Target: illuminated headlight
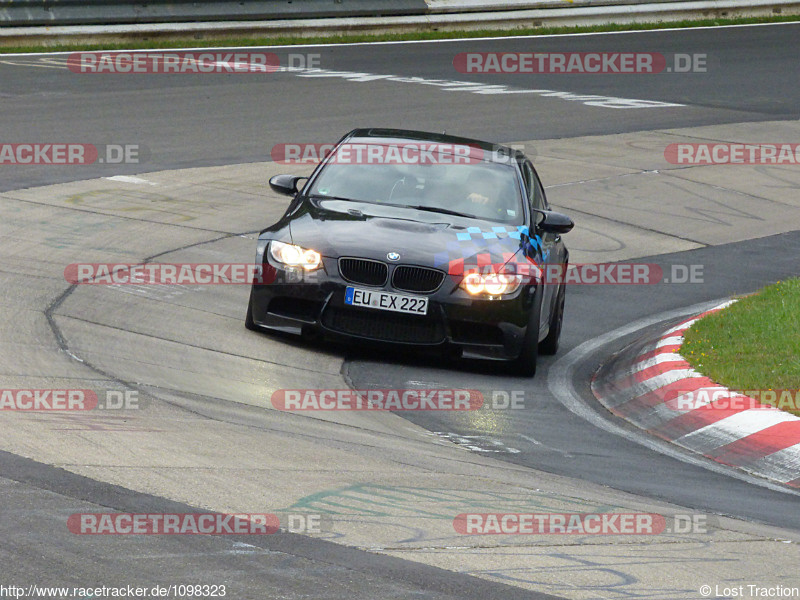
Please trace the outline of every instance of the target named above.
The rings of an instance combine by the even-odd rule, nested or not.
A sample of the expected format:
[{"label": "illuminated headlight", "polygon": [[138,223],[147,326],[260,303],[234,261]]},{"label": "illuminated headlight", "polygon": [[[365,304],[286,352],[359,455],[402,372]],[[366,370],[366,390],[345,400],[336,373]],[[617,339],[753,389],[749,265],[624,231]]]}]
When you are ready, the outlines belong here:
[{"label": "illuminated headlight", "polygon": [[492,273],[486,274],[482,274],[473,272],[466,275],[461,282],[460,287],[472,295],[479,295],[483,294],[491,296],[498,296],[512,293],[518,289],[522,282],[522,276],[515,274]]},{"label": "illuminated headlight", "polygon": [[321,255],[316,251],[298,246],[277,241],[272,241],[269,248],[270,256],[278,263],[291,267],[301,267],[308,271],[316,269],[321,266]]}]

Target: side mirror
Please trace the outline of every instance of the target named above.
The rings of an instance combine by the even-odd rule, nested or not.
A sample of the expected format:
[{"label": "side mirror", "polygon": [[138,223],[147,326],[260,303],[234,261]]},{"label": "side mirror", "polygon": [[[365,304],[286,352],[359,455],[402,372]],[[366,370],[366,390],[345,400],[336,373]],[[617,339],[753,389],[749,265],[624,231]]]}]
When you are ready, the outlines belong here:
[{"label": "side mirror", "polygon": [[565,214],[553,211],[539,211],[543,216],[542,220],[537,226],[544,232],[561,234],[570,232],[574,226],[572,219]]},{"label": "side mirror", "polygon": [[305,177],[292,175],[281,174],[272,177],[269,181],[269,184],[272,190],[282,195],[293,196],[298,193],[297,184],[299,180],[306,179]]}]

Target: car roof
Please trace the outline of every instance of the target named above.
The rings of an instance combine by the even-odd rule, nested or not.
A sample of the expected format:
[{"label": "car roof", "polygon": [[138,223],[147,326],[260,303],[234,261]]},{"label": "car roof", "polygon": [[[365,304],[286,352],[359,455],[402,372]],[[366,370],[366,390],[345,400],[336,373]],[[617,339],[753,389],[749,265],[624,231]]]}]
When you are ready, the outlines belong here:
[{"label": "car roof", "polygon": [[487,142],[482,140],[439,133],[412,130],[383,128],[360,128],[353,130],[344,136],[341,141],[349,143],[365,143],[400,144],[410,142],[428,142],[458,145],[467,145],[485,150],[484,157],[491,162],[508,163],[508,157],[512,156],[519,160],[525,157],[521,151],[505,145]]}]

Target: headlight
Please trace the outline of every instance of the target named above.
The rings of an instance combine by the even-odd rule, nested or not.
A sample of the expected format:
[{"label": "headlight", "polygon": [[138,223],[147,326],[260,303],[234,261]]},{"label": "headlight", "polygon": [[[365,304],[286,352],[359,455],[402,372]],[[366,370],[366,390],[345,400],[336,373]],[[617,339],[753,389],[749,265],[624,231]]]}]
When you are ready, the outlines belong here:
[{"label": "headlight", "polygon": [[522,276],[517,274],[510,274],[496,273],[482,274],[474,272],[466,274],[459,286],[471,295],[478,295],[483,294],[491,296],[498,296],[512,293],[518,289],[522,282]]},{"label": "headlight", "polygon": [[321,266],[321,255],[316,251],[298,246],[277,241],[271,241],[269,250],[271,257],[277,262],[284,265],[292,267],[301,267],[308,271],[316,269]]}]

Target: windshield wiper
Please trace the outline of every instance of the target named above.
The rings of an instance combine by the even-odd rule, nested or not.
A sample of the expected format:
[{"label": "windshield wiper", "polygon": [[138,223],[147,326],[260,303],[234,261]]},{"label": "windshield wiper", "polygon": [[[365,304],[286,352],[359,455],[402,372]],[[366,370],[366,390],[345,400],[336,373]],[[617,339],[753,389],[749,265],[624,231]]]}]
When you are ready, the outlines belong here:
[{"label": "windshield wiper", "polygon": [[389,206],[403,208],[407,208],[450,215],[477,219],[477,216],[444,208],[422,205],[411,205],[380,202],[373,202],[362,200],[356,200],[349,198],[319,194],[308,194],[309,198],[328,200],[336,200],[369,204],[379,206]]},{"label": "windshield wiper", "polygon": [[320,199],[329,200],[334,200],[354,202],[361,202],[348,198],[335,196],[331,196],[322,194],[308,194],[308,198]]},{"label": "windshield wiper", "polygon": [[397,205],[402,206],[409,208],[426,211],[456,216],[459,216],[471,218],[477,218],[476,216],[471,214],[455,211],[448,209],[431,206],[419,205],[414,206],[412,205]]}]

